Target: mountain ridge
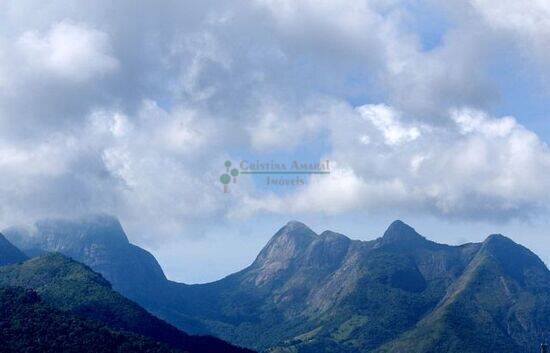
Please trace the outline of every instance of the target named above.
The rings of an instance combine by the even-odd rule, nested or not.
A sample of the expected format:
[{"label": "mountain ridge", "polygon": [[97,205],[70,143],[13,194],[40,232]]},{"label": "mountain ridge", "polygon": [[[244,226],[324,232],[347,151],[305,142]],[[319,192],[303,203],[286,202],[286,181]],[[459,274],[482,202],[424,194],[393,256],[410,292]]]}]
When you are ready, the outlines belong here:
[{"label": "mountain ridge", "polygon": [[[415,328],[431,315],[435,318],[428,324],[443,328],[450,327],[450,323],[435,316],[454,292],[461,299],[463,294],[454,290],[464,282],[470,290],[482,293],[488,289],[468,284],[464,273],[477,261],[482,258],[484,264],[491,264],[490,259],[511,259],[491,268],[503,278],[507,278],[524,297],[530,297],[535,290],[543,290],[539,300],[544,304],[550,295],[543,286],[522,286],[530,281],[529,276],[535,276],[540,283],[550,282],[550,275],[545,264],[527,249],[500,235],[490,235],[485,241],[454,246],[432,242],[401,221],[394,221],[381,237],[369,241],[353,240],[344,235],[329,230],[318,234],[301,222],[291,221],[278,230],[259,253],[251,265],[238,272],[212,283],[192,285],[168,281],[162,275],[150,280],[149,284],[154,284],[156,296],[150,299],[148,292],[129,293],[129,297],[134,298],[156,314],[190,333],[212,334],[242,346],[278,353],[298,353],[314,351],[318,353],[350,353],[359,350],[399,353],[408,337],[421,337],[426,344],[416,351],[426,353],[435,348],[429,339]],[[525,348],[533,334],[521,329],[521,325],[513,329],[514,338],[507,346],[516,345]],[[478,316],[491,308],[489,301],[482,301],[468,309]],[[512,304],[504,295],[499,297],[500,304],[488,312],[494,316]],[[522,306],[522,318],[541,314],[532,308]],[[471,320],[457,311],[445,309],[442,315]],[[114,287],[128,290],[142,290],[138,287],[119,284]],[[472,337],[456,335],[455,343],[464,341]],[[498,288],[492,281],[487,280],[487,288]],[[446,348],[451,352],[461,353],[455,346]],[[495,316],[495,322],[510,322],[499,319]],[[454,308],[451,304],[443,308]],[[481,345],[488,345],[487,339]],[[543,322],[539,319],[531,322]]]}]

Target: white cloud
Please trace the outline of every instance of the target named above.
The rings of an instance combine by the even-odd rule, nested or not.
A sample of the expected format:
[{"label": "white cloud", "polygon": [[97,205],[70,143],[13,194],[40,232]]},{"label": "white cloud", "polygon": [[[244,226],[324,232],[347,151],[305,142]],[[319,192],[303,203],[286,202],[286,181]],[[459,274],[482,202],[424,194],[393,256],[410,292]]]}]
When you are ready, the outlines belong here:
[{"label": "white cloud", "polygon": [[550,4],[544,0],[534,0],[525,2],[510,0],[497,1],[495,0],[472,0],[471,5],[482,14],[484,18],[492,27],[505,29],[523,34],[528,35],[533,39],[543,39],[538,37],[547,34],[550,30]]},{"label": "white cloud", "polygon": [[[535,1],[516,11],[517,2],[475,1],[463,6],[478,13],[470,21],[456,15],[435,46],[424,50],[420,37],[409,24],[416,15],[403,1],[240,1],[228,3],[184,2],[170,5],[144,4],[133,17],[126,14],[131,2],[119,1],[115,4],[77,2],[71,7],[56,1],[44,11],[23,0],[1,10],[0,49],[0,87],[0,116],[0,164],[6,186],[1,193],[11,206],[4,206],[2,219],[9,220],[14,213],[37,215],[103,210],[120,214],[127,224],[162,228],[164,234],[177,233],[193,224],[207,224],[214,218],[285,212],[315,212],[335,214],[365,209],[391,213],[395,209],[407,209],[437,216],[488,219],[527,216],[549,203],[542,188],[547,187],[548,149],[538,136],[521,125],[522,116],[495,118],[490,113],[499,93],[488,72],[500,55],[494,44],[506,33],[527,43],[526,38],[536,38],[542,54],[547,31],[546,4]],[[296,194],[284,195],[262,191],[243,177],[233,199],[223,198],[218,182],[220,162],[250,154],[268,156],[328,158],[337,162],[330,177],[318,176]]]},{"label": "white cloud", "polygon": [[468,109],[461,110],[451,110],[451,117],[464,135],[470,134],[475,132],[480,133],[490,138],[505,137],[511,134],[518,125],[516,121],[513,117],[505,117],[498,119],[492,119],[485,113],[480,111]]},{"label": "white cloud", "polygon": [[97,75],[105,74],[116,70],[119,64],[117,60],[109,54],[109,38],[107,34],[83,24],[77,24],[66,20],[53,25],[46,33],[40,33],[36,31],[27,31],[20,36],[17,44],[25,59],[33,70],[40,71],[45,70],[61,77],[76,81],[86,81]]},{"label": "white cloud", "polygon": [[[484,33],[492,38],[492,42],[489,48],[502,46],[506,48],[505,56],[518,57],[525,63],[524,70],[535,78],[537,84],[542,83],[548,89],[550,85],[550,72],[547,64],[550,59],[550,5],[548,1],[542,0],[521,1],[515,0],[472,0],[468,2],[469,7],[467,12],[469,16],[476,19],[475,24],[478,29],[478,33]],[[463,18],[464,26],[472,23],[471,18]],[[533,70],[533,64],[538,68]],[[459,8],[463,7],[462,3]]]},{"label": "white cloud", "polygon": [[[495,118],[477,110],[467,109],[452,110],[449,115],[454,124],[451,129],[424,125],[403,127],[397,118],[401,114],[390,107],[382,105],[360,106],[355,112],[348,110],[348,116],[340,115],[341,121],[333,122],[341,128],[333,138],[333,150],[326,158],[336,161],[332,175],[312,177],[309,184],[303,189],[298,188],[294,194],[278,198],[273,196],[262,200],[245,200],[243,212],[261,211],[276,212],[316,212],[336,214],[358,210],[381,212],[399,209],[422,213],[434,213],[440,216],[453,218],[502,219],[526,217],[544,209],[550,201],[545,191],[550,187],[550,180],[547,173],[550,168],[550,149],[537,136],[510,117]],[[364,143],[364,136],[368,136],[373,142]],[[351,120],[343,125],[342,120]],[[388,129],[397,131],[389,134]]]},{"label": "white cloud", "polygon": [[[358,108],[358,111],[363,119],[370,121],[378,130],[382,132],[384,138],[384,142],[389,145],[398,145],[402,143],[412,141],[418,138],[421,133],[419,128],[415,126],[410,127],[406,127],[399,121],[395,111],[386,105],[366,105]],[[366,136],[365,134],[362,138]]]},{"label": "white cloud", "polygon": [[279,150],[277,149],[290,150],[309,141],[324,129],[323,118],[314,110],[310,112],[294,111],[288,109],[284,104],[280,104],[276,102],[265,103],[258,109],[254,120],[249,123],[247,129],[250,139],[250,144],[253,149],[260,151]]},{"label": "white cloud", "polygon": [[0,147],[0,168],[7,177],[13,174],[18,174],[25,177],[32,176],[36,177],[45,176],[57,176],[68,171],[70,161],[78,152],[78,142],[71,136],[54,136],[48,141],[37,145],[19,146],[5,145]]},{"label": "white cloud", "polygon": [[209,175],[212,166],[220,157],[213,160],[207,160],[202,157],[212,155],[210,148],[216,146],[211,142],[218,140],[218,127],[207,117],[196,118],[198,112],[178,106],[171,111],[165,111],[152,101],[145,101],[135,119],[128,118],[118,112],[102,111],[92,114],[90,125],[83,133],[89,134],[86,139],[94,141],[92,145],[100,147],[98,153],[109,176],[117,181],[113,185],[113,192],[117,193],[121,198],[115,209],[116,213],[133,220],[143,228],[148,228],[147,220],[153,219],[162,220],[173,235],[181,231],[182,225],[177,225],[177,218],[181,221],[205,217],[220,211],[224,204],[220,201],[223,196],[218,188],[217,175]]}]

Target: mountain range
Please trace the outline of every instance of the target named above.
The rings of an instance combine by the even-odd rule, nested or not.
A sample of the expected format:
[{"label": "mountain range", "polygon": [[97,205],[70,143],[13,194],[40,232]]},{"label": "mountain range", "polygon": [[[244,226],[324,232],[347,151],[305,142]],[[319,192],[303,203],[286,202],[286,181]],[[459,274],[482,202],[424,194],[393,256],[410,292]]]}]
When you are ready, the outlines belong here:
[{"label": "mountain range", "polygon": [[1,351],[16,352],[80,352],[109,353],[113,352],[144,353],[184,352],[193,353],[252,353],[252,351],[236,347],[210,336],[191,336],[149,313],[137,304],[112,289],[111,285],[103,276],[84,265],[58,253],[48,253],[29,259],[0,234],[0,259],[4,265],[0,267],[0,335]]},{"label": "mountain range", "polygon": [[544,263],[532,252],[502,235],[491,235],[484,242],[452,246],[429,241],[403,222],[395,221],[380,238],[370,241],[353,240],[331,230],[317,234],[300,222],[289,222],[274,235],[249,267],[213,283],[188,285],[167,280],[159,264],[150,253],[130,243],[118,221],[110,216],[94,216],[79,220],[41,220],[29,228],[14,227],[4,230],[5,236],[28,256],[56,251],[87,265],[104,276],[119,293],[135,301],[154,314],[189,333],[213,335],[237,345],[272,353],[349,353],[353,352],[398,353],[404,352],[423,353],[442,351],[450,353],[519,352],[537,353],[540,341],[548,337],[550,326],[550,272]]}]

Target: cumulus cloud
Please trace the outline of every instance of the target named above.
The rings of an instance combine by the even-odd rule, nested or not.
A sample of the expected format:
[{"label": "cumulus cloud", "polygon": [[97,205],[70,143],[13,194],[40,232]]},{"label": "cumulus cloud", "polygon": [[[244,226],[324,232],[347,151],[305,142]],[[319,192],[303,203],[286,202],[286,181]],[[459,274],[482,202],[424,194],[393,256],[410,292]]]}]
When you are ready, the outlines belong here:
[{"label": "cumulus cloud", "polygon": [[70,80],[79,81],[85,81],[96,75],[101,75],[116,70],[119,62],[109,54],[109,39],[107,34],[82,24],[75,24],[68,21],[63,21],[53,25],[46,33],[42,34],[35,31],[28,31],[22,34],[17,43],[19,49],[31,68],[38,72],[45,70]]},{"label": "cumulus cloud", "polygon": [[[467,2],[461,1],[455,1],[447,2],[445,6],[451,15],[457,22],[456,26],[459,31],[473,34],[478,43],[477,47],[486,59],[478,64],[492,62],[495,66],[514,60],[521,61],[522,76],[531,75],[534,85],[543,86],[548,90],[550,82],[549,76],[550,72],[546,64],[550,58],[549,44],[550,24],[550,8],[548,2],[542,0],[524,1],[508,0],[501,1],[489,0],[472,0]],[[492,60],[487,60],[487,55],[492,56]],[[461,55],[468,55],[462,51]]]},{"label": "cumulus cloud", "polygon": [[359,209],[371,212],[392,209],[406,209],[421,213],[432,213],[449,218],[494,219],[504,220],[516,217],[527,217],[546,208],[550,200],[545,192],[550,185],[547,173],[550,169],[550,148],[535,135],[511,117],[494,118],[481,111],[466,108],[452,110],[448,114],[452,127],[444,128],[423,124],[404,126],[399,112],[386,105],[365,105],[349,111],[342,120],[350,119],[350,123],[344,125],[333,138],[333,151],[325,157],[338,162],[329,176],[314,176],[306,188],[291,195],[256,200],[244,199],[243,212],[259,211],[280,212],[318,212],[330,214],[344,213]]},{"label": "cumulus cloud", "polygon": [[[338,214],[360,210],[411,210],[444,218],[495,219],[527,217],[549,204],[543,189],[548,187],[548,149],[542,138],[522,125],[522,117],[499,117],[492,112],[500,91],[488,72],[500,55],[495,43],[504,38],[537,38],[537,60],[543,57],[547,31],[546,5],[538,1],[521,11],[514,11],[517,1],[474,1],[462,6],[475,14],[470,21],[452,14],[454,7],[435,6],[441,15],[448,15],[455,22],[440,30],[440,42],[429,49],[423,46],[421,36],[410,24],[417,14],[402,1],[314,1],[258,0],[226,3],[199,1],[173,3],[163,6],[145,0],[138,8],[133,1],[77,3],[70,7],[54,1],[45,9],[38,9],[33,1],[1,4],[0,55],[0,191],[0,218],[6,225],[20,219],[101,211],[119,214],[126,224],[145,233],[182,234],[195,225],[207,226],[213,220],[290,212]],[[259,188],[243,175],[229,198],[221,193],[218,178],[224,160],[250,157],[327,159],[335,162],[331,176],[313,176],[306,187],[284,194]]]},{"label": "cumulus cloud", "polygon": [[[386,105],[367,105],[361,106],[357,109],[363,119],[372,123],[377,130],[381,132],[385,143],[389,145],[398,145],[405,142],[409,142],[416,139],[421,135],[420,130],[417,126],[405,127],[401,122],[395,111]],[[371,141],[370,135],[362,135],[362,142],[367,143]]]}]

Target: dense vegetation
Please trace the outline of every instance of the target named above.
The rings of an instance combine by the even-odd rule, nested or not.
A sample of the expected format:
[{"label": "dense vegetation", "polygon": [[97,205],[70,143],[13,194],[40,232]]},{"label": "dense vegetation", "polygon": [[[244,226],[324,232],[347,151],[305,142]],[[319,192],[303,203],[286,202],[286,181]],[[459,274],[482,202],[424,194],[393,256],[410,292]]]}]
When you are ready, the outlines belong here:
[{"label": "dense vegetation", "polygon": [[434,351],[441,351],[453,353],[466,353],[489,352],[518,353],[538,352],[538,343],[547,337],[550,329],[550,283],[547,270],[542,262],[526,249],[499,235],[494,235],[487,240],[462,275],[436,309],[411,330],[380,348],[377,353],[406,351],[412,353]]},{"label": "dense vegetation", "polygon": [[114,331],[99,323],[83,319],[62,311],[56,310],[44,303],[36,292],[14,287],[0,287],[0,337],[1,351],[5,353],[138,353],[175,353],[175,351],[164,345],[141,336]]},{"label": "dense vegetation", "polygon": [[34,289],[43,299],[45,303],[81,318],[99,322],[112,329],[133,333],[147,337],[185,351],[205,353],[213,352],[241,352],[245,351],[212,337],[202,337],[190,336],[150,314],[138,305],[112,290],[110,284],[100,275],[94,272],[85,266],[59,254],[48,254],[19,264],[0,267],[0,285],[7,286],[16,286]]}]

